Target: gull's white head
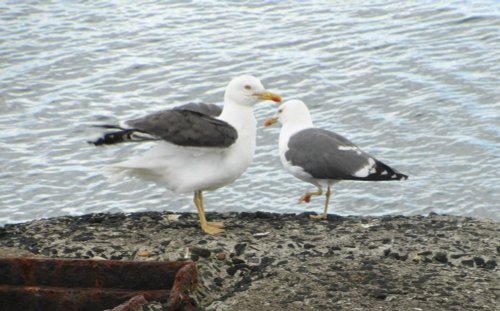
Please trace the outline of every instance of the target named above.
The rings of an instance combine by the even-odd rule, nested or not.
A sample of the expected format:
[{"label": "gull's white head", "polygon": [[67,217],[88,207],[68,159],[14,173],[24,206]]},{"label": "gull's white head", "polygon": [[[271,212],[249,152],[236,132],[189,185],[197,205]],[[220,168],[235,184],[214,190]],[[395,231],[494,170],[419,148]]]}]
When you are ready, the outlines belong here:
[{"label": "gull's white head", "polygon": [[244,75],[232,79],[226,88],[225,95],[225,103],[233,103],[246,106],[253,106],[258,102],[262,100],[271,100],[277,102],[281,102],[281,96],[277,94],[267,91],[262,84],[259,79],[249,75]]},{"label": "gull's white head", "polygon": [[265,126],[270,126],[278,121],[283,125],[289,122],[296,124],[303,124],[312,125],[312,120],[308,109],[304,102],[300,100],[291,100],[284,103],[278,108],[278,112],[272,117],[265,120]]}]

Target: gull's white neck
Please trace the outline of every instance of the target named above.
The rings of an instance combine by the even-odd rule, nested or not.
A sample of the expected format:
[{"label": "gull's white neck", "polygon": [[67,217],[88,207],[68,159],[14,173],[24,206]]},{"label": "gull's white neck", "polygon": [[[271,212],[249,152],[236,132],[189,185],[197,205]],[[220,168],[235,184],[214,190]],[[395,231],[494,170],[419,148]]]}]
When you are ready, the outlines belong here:
[{"label": "gull's white neck", "polygon": [[236,177],[242,174],[252,162],[256,146],[256,126],[257,126],[252,107],[237,104],[226,101],[222,112],[219,119],[227,122],[237,130],[238,134],[237,140],[229,148],[225,148],[226,157],[224,161],[229,169],[225,170],[231,172]]},{"label": "gull's white neck", "polygon": [[221,114],[218,118],[229,123],[231,125],[236,128],[239,133],[250,131],[255,137],[256,121],[253,112],[253,107],[241,105],[228,101],[225,103]]}]

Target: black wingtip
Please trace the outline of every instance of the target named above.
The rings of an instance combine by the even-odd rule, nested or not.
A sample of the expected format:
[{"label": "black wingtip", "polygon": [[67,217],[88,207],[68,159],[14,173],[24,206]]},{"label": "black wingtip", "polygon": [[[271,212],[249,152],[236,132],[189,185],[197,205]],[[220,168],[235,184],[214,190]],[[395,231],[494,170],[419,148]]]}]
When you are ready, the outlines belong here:
[{"label": "black wingtip", "polygon": [[109,145],[119,143],[126,141],[128,136],[132,133],[133,130],[122,128],[121,126],[110,124],[95,124],[90,127],[107,129],[108,130],[118,130],[112,132],[106,133],[101,137],[93,141],[91,140],[87,141],[87,143],[92,145],[97,146]]},{"label": "black wingtip", "polygon": [[394,178],[392,179],[399,180],[407,180],[409,178],[408,175],[407,175],[400,173],[396,173]]},{"label": "black wingtip", "polygon": [[109,145],[120,143],[122,143],[130,140],[130,136],[133,132],[133,130],[119,130],[121,131],[116,131],[104,134],[103,136],[94,141],[89,141],[87,142],[96,146]]},{"label": "black wingtip", "polygon": [[104,139],[102,138],[100,138],[94,141],[87,141],[87,143],[95,146],[101,146],[105,144]]},{"label": "black wingtip", "polygon": [[350,176],[344,179],[374,181],[386,181],[407,180],[409,175],[403,174],[392,168],[380,161],[375,159],[375,165],[371,168],[375,170],[365,177]]}]

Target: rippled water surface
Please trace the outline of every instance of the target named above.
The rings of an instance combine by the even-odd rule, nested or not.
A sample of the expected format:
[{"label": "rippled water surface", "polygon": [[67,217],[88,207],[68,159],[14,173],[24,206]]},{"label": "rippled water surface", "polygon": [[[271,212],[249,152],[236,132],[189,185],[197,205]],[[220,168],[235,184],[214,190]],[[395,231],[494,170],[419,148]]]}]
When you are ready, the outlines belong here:
[{"label": "rippled water surface", "polygon": [[[23,221],[43,217],[101,212],[160,210],[194,211],[190,195],[176,195],[153,184],[130,179],[111,183],[101,174],[104,166],[147,150],[151,145],[126,145],[98,149],[85,143],[98,132],[89,125],[133,117],[191,101],[221,103],[225,86],[232,77],[248,73],[259,77],[267,88],[280,92],[286,99],[301,98],[309,105],[317,125],[341,133],[373,155],[410,176],[407,182],[342,182],[335,185],[332,211],[342,215],[421,214],[435,212],[500,219],[500,3],[493,1],[307,1],[302,2],[250,1],[246,3],[235,1],[151,1],[1,1],[0,55],[0,224]],[[322,211],[323,199],[316,198],[308,205],[296,204],[298,197],[311,186],[293,178],[282,169],[277,150],[278,127],[266,129],[259,125],[257,151],[253,164],[236,183],[205,195],[207,209],[222,211],[263,210],[281,212]],[[260,124],[276,110],[276,105],[266,102],[258,105],[254,111]]]}]

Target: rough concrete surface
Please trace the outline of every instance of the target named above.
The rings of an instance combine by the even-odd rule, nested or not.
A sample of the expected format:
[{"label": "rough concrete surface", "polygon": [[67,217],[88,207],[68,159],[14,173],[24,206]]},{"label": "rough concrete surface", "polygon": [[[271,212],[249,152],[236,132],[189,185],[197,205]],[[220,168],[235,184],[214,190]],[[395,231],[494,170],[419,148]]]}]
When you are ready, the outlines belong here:
[{"label": "rough concrete surface", "polygon": [[[201,310],[500,310],[500,271],[498,260],[500,253],[500,226],[498,222],[462,217],[431,214],[427,216],[342,217],[331,215],[327,221],[310,220],[306,214],[240,213],[206,213],[210,220],[224,220],[226,228],[225,234],[213,236],[203,234],[198,226],[196,214],[162,212],[146,212],[130,214],[94,214],[75,217],[62,217],[0,227],[0,255],[36,255],[77,258],[152,260],[192,260],[196,262],[201,283],[195,299]],[[151,302],[143,310],[163,310],[162,304]]]}]

